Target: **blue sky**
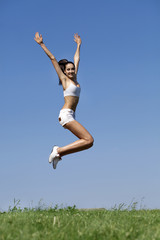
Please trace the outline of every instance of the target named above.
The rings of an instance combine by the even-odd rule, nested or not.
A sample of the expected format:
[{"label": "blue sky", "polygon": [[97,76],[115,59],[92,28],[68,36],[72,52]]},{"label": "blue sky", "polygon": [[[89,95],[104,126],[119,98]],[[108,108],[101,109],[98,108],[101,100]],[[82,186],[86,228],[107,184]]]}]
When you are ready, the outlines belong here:
[{"label": "blue sky", "polygon": [[[160,19],[160,4],[158,0],[134,0],[75,1],[71,0],[65,1],[30,1],[6,1],[0,0],[0,26],[1,30],[0,49],[0,109],[1,113],[0,122],[0,160],[1,164],[0,171],[0,210],[8,209],[13,203],[13,198],[21,200],[21,207],[35,205],[42,199],[46,205],[75,205],[80,208],[104,207],[110,208],[121,203],[129,204],[133,199],[139,202],[143,199],[144,205],[149,208],[160,208],[160,192],[159,188],[160,176],[160,110],[160,33],[159,29]],[[54,144],[61,146],[68,144],[77,139],[68,131],[63,129],[58,122],[58,114],[64,102],[62,89],[58,84],[58,79],[55,71],[49,59],[33,39],[36,31],[41,33],[46,45],[58,60],[65,58],[72,60],[77,46],[73,40],[74,33],[78,32],[82,39],[81,56],[78,78],[82,88],[80,101],[76,113],[77,120],[89,130],[95,139],[94,147],[86,151],[66,156],[54,171],[48,163],[48,157]]]}]

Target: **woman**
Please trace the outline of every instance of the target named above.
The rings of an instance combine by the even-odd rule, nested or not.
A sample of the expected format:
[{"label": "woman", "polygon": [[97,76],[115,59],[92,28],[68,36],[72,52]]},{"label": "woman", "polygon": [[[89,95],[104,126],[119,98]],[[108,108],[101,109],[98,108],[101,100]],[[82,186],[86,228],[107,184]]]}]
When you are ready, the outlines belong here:
[{"label": "woman", "polygon": [[77,80],[77,75],[80,58],[80,53],[81,39],[79,35],[77,34],[74,35],[74,40],[77,44],[77,48],[74,57],[74,63],[69,61],[65,59],[61,60],[58,62],[51,52],[47,48],[43,42],[42,36],[37,32],[34,39],[42,48],[51,60],[54,67],[58,75],[60,83],[63,87],[64,97],[65,103],[60,112],[59,117],[59,121],[61,125],[65,128],[69,130],[76,136],[80,139],[68,145],[62,147],[54,146],[51,153],[49,157],[49,163],[53,163],[53,168],[56,169],[57,164],[61,159],[62,156],[73,153],[81,151],[92,147],[94,139],[91,135],[80,123],[75,120],[75,113],[77,105],[79,100],[80,94],[80,86]]}]

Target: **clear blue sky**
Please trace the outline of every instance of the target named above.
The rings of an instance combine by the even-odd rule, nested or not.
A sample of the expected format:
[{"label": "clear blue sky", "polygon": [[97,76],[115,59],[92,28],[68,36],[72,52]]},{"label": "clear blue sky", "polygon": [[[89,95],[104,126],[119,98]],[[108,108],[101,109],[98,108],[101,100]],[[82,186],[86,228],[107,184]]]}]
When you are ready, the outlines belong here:
[{"label": "clear blue sky", "polygon": [[[144,205],[149,208],[160,208],[160,176],[159,172],[160,166],[160,27],[160,2],[156,0],[126,0],[72,1],[49,1],[35,0],[22,1],[0,0],[0,27],[1,31],[0,44],[0,139],[0,210],[7,209],[13,202],[14,198],[21,200],[21,206],[36,205],[41,198],[48,205],[62,204],[67,205],[75,205],[80,208],[104,207],[109,208],[122,203],[129,204],[133,199],[140,202],[144,197]],[[41,33],[47,46],[58,60],[65,58],[72,60],[77,46],[73,40],[74,33],[78,32],[82,39],[81,58],[78,79],[82,87],[81,96],[76,115],[78,120],[93,134],[95,141],[94,147],[86,151],[66,156],[54,171],[47,161],[53,144],[61,146],[68,144],[77,139],[68,131],[63,129],[58,122],[58,114],[64,102],[62,89],[58,84],[58,79],[55,71],[49,59],[34,40],[34,35],[37,30]]]}]

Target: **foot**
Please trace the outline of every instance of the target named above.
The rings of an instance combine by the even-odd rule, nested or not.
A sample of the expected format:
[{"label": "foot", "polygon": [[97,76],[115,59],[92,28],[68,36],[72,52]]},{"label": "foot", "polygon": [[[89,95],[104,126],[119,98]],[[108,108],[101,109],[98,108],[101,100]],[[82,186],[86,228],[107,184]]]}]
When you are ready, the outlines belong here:
[{"label": "foot", "polygon": [[54,157],[53,163],[52,161],[53,167],[55,170],[56,168],[56,167],[59,161],[61,160],[60,157],[56,157],[55,159]]},{"label": "foot", "polygon": [[[57,149],[60,148],[58,146],[54,146],[52,149],[51,153],[49,157],[49,163],[52,163],[54,160],[59,160],[57,159],[61,160],[61,158],[58,152],[57,153]],[[56,162],[57,161],[55,161],[55,162]]]}]

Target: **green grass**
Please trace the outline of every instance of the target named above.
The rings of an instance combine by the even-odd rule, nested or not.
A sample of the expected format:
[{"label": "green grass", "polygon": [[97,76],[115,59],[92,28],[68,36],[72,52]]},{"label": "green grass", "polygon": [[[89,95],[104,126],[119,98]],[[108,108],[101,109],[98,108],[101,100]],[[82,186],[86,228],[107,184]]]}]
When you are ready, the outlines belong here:
[{"label": "green grass", "polygon": [[107,210],[103,209],[83,210],[79,210],[74,207],[69,207],[61,209],[57,209],[57,208],[45,210],[37,209],[28,209],[20,210],[15,207],[4,213],[0,213],[0,240],[31,240],[29,239],[38,240],[42,239],[45,240],[96,240],[127,240],[125,239],[134,240],[160,240],[160,210],[123,210],[119,209]]}]

